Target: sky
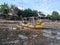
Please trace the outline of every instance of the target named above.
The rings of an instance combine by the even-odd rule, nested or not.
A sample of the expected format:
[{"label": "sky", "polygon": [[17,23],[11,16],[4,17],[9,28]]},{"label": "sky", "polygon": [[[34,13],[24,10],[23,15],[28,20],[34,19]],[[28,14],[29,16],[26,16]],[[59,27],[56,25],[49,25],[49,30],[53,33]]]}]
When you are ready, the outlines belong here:
[{"label": "sky", "polygon": [[8,4],[8,5],[12,5],[12,4],[17,6],[18,8],[23,9],[31,8],[33,10],[37,10],[43,12],[45,14],[49,14],[53,11],[56,11],[60,13],[60,0],[0,0],[0,5],[4,3],[4,2]]}]

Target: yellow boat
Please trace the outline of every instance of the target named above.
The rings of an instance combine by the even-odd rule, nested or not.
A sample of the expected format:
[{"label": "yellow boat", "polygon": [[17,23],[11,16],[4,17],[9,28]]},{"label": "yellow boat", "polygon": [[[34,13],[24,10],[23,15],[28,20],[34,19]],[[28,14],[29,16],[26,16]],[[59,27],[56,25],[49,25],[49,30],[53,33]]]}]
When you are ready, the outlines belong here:
[{"label": "yellow boat", "polygon": [[27,26],[30,28],[36,29],[40,29],[44,27],[45,23],[43,22],[40,24],[35,25],[37,26],[31,25]]},{"label": "yellow boat", "polygon": [[43,21],[41,24],[38,24],[35,26],[31,24],[26,24],[22,23],[21,26],[24,27],[32,28],[35,29],[33,28],[39,29],[43,28],[45,24]]},{"label": "yellow boat", "polygon": [[[31,18],[32,22],[30,20],[29,24],[27,21],[25,21],[22,23],[21,24],[22,27],[24,27],[36,29],[40,29],[44,27],[45,23],[43,21],[39,22],[38,23],[39,19],[37,22],[34,18],[35,17]],[[31,22],[31,23],[30,24],[30,22]]]},{"label": "yellow boat", "polygon": [[26,27],[30,26],[28,25],[30,24],[26,24],[22,23],[21,26]]}]

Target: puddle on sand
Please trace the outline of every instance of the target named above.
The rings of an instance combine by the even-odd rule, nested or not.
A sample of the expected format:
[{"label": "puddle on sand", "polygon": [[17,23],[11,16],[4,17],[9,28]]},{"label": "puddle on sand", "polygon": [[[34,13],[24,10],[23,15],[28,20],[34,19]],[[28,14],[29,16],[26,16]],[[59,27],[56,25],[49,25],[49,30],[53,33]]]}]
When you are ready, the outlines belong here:
[{"label": "puddle on sand", "polygon": [[43,36],[50,38],[55,38],[55,36],[51,36],[53,35],[47,33],[43,33]]},{"label": "puddle on sand", "polygon": [[32,35],[32,37],[37,37],[39,35]]},{"label": "puddle on sand", "polygon": [[51,31],[52,33],[52,30],[42,30],[43,32],[43,36],[50,38],[55,38],[59,40],[60,40],[60,32],[58,30],[56,35],[52,35]]},{"label": "puddle on sand", "polygon": [[60,44],[56,43],[51,43],[48,45],[60,45]]},{"label": "puddle on sand", "polygon": [[28,39],[28,37],[24,35],[20,35],[19,33],[18,37],[22,39]]},{"label": "puddle on sand", "polygon": [[[19,34],[18,37],[22,39],[28,39],[29,37],[24,35]],[[38,36],[39,35],[30,35],[32,36],[29,36],[34,38]]]},{"label": "puddle on sand", "polygon": [[51,33],[51,30],[41,30],[45,33]]}]

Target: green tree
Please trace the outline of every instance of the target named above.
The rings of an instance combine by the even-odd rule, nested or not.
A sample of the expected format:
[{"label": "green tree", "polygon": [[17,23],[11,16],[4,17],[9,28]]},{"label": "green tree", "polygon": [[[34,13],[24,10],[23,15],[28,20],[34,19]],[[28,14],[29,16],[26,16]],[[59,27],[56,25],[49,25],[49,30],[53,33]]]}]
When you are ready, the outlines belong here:
[{"label": "green tree", "polygon": [[33,16],[36,16],[34,17],[38,16],[38,11],[37,10],[33,10]]},{"label": "green tree", "polygon": [[48,14],[47,17],[50,17],[50,14]]},{"label": "green tree", "polygon": [[51,16],[52,16],[53,19],[58,19],[60,16],[58,12],[57,11],[53,11]]},{"label": "green tree", "polygon": [[23,17],[31,17],[32,15],[32,10],[28,8],[29,9],[25,9],[23,12]]},{"label": "green tree", "polygon": [[49,14],[46,16],[48,17],[52,19],[52,20],[56,20],[60,18],[60,16],[58,12],[57,11],[53,11],[51,15]]},{"label": "green tree", "polygon": [[8,15],[9,9],[8,5],[4,3],[5,4],[0,5],[0,10],[5,16],[6,18]]}]

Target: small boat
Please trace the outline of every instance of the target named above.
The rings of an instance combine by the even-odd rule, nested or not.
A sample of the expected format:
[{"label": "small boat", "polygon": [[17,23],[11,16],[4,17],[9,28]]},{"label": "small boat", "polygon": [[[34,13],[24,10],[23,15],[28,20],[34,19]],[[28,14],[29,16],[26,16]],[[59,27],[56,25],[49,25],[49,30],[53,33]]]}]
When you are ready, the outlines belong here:
[{"label": "small boat", "polygon": [[32,18],[33,22],[31,25],[31,23],[27,23],[27,21],[24,22],[20,25],[23,27],[25,27],[35,29],[40,29],[44,27],[45,24],[42,20],[38,25],[36,22],[34,18]]},{"label": "small boat", "polygon": [[30,26],[28,25],[30,24],[26,24],[22,23],[21,26],[26,27]]},{"label": "small boat", "polygon": [[44,27],[45,23],[43,22],[40,24],[32,25],[32,24],[27,27],[35,29],[40,29]]}]

